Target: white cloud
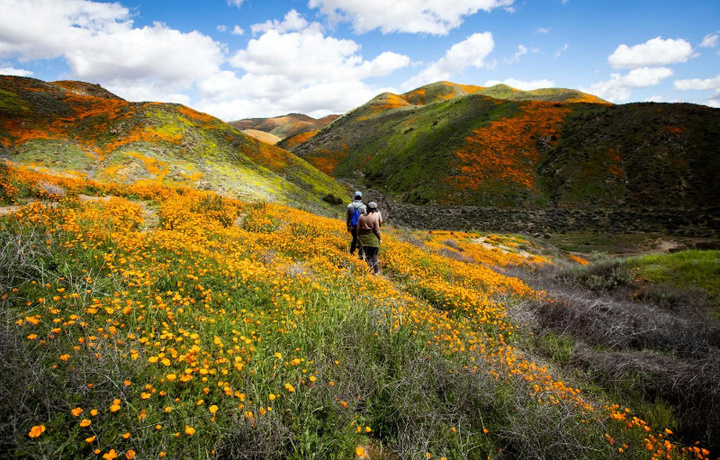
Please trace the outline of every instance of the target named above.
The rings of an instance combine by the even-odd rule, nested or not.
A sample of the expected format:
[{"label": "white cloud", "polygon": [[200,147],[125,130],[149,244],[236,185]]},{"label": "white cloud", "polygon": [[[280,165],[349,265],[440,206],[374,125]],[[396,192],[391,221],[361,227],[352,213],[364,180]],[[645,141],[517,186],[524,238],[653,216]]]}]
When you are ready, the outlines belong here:
[{"label": "white cloud", "polygon": [[569,49],[569,45],[567,43],[557,50],[556,51],[554,55],[554,58],[559,58],[563,54]]},{"label": "white cloud", "polygon": [[720,34],[716,32],[716,33],[706,35],[700,45],[702,47],[712,48],[716,47],[720,38]]},{"label": "white cloud", "polygon": [[660,95],[652,95],[644,100],[644,102],[667,102],[664,96]]},{"label": "white cloud", "polygon": [[28,70],[13,68],[15,67],[2,67],[0,70],[0,75],[21,76],[27,77],[33,75],[33,72]]},{"label": "white cloud", "polygon": [[126,83],[120,82],[105,84],[104,86],[111,92],[122,97],[127,100],[134,101],[146,101],[176,103],[180,103],[186,105],[191,105],[192,101],[188,95],[175,90],[181,90],[184,88],[179,88],[169,87],[162,83],[150,80],[140,83]]},{"label": "white cloud", "polygon": [[[231,71],[221,81],[209,82],[202,88],[206,97],[194,106],[199,110],[207,112],[226,120],[235,120],[248,117],[283,115],[288,113],[299,112],[318,118],[333,113],[343,113],[368,101],[378,94],[387,91],[394,92],[394,88],[378,88],[370,86],[359,80],[330,81],[307,85],[296,85],[292,80],[282,76],[264,76],[247,74],[239,78]],[[216,96],[211,98],[211,92]]]},{"label": "white cloud", "polygon": [[454,75],[468,67],[482,68],[489,65],[484,61],[494,49],[494,41],[491,32],[486,32],[482,33],[476,33],[470,36],[464,41],[454,44],[441,59],[431,64],[417,75],[403,83],[402,87],[406,89],[410,89],[441,80],[449,80]]},{"label": "white cloud", "polygon": [[707,100],[705,104],[711,107],[720,108],[720,92],[718,92]]},{"label": "white cloud", "polygon": [[630,47],[624,44],[621,45],[609,56],[608,61],[612,67],[617,69],[626,68],[637,68],[649,66],[665,65],[682,62],[686,62],[693,54],[693,49],[689,42],[683,39],[670,39],[664,40],[660,37],[656,37],[644,43]]},{"label": "white cloud", "polygon": [[362,79],[374,76],[382,76],[410,64],[409,57],[386,51],[372,61],[366,61],[359,55],[360,45],[351,40],[334,38],[324,35],[316,24],[307,24],[305,29],[285,33],[285,27],[281,24],[279,30],[269,30],[256,39],[250,40],[246,49],[238,51],[229,61],[232,65],[251,74],[262,75],[281,75],[287,77],[300,84],[309,84],[313,82],[352,80]]},{"label": "white cloud", "polygon": [[720,75],[716,76],[717,77],[706,79],[694,79],[676,80],[674,83],[674,87],[679,90],[720,90]]},{"label": "white cloud", "polygon": [[611,74],[610,80],[605,81],[593,84],[588,88],[579,88],[583,91],[600,97],[609,101],[618,103],[625,102],[630,99],[632,90],[638,88],[644,88],[657,85],[664,79],[673,75],[672,69],[661,67],[656,68],[644,67],[631,70],[628,74],[624,75],[617,73]]},{"label": "white cloud", "polygon": [[358,80],[351,80],[347,81],[340,81],[328,82],[309,86],[302,88],[298,91],[292,93],[284,102],[290,107],[302,107],[310,113],[315,113],[319,115],[324,115],[323,110],[329,107],[346,107],[345,111],[358,106],[366,102],[382,92],[389,90],[389,88],[376,89],[369,86]]},{"label": "white cloud", "polygon": [[[226,119],[298,112],[319,115],[344,112],[365,102],[381,92],[395,89],[366,84],[363,79],[384,76],[411,64],[407,56],[387,51],[367,59],[360,54],[360,45],[352,40],[343,40],[324,35],[320,23],[310,23],[293,9],[280,21],[271,21],[251,27],[255,36],[245,48],[229,56],[226,46],[198,32],[183,33],[158,22],[144,27],[135,27],[130,11],[119,3],[104,3],[87,0],[0,0],[0,64],[7,67],[1,71],[29,75],[16,64],[41,59],[63,59],[71,72],[62,78],[74,78],[101,84],[109,90],[129,100],[147,100],[183,103]],[[242,28],[219,24],[217,31],[239,33]],[[240,7],[240,0],[228,3]]]},{"label": "white cloud", "polygon": [[282,22],[276,21],[252,26],[253,33],[260,34],[249,41],[246,48],[238,51],[228,61],[237,71],[219,71],[198,84],[201,100],[196,106],[228,120],[258,115],[258,111],[267,116],[299,111],[314,116],[322,116],[331,113],[342,113],[365,102],[381,92],[392,88],[375,88],[362,81],[367,78],[384,76],[410,64],[410,58],[387,50],[372,59],[365,59],[360,53],[360,45],[352,40],[340,39],[325,35],[320,24],[308,22],[295,11],[291,11]]},{"label": "white cloud", "polygon": [[208,37],[196,32],[184,34],[157,23],[152,27],[145,27],[141,29],[129,29],[119,34],[96,36],[88,43],[83,46],[68,49],[64,55],[74,75],[84,79],[96,81],[134,81],[149,78],[166,82],[179,83],[189,83],[205,77],[218,69],[223,60],[222,48]]},{"label": "white cloud", "polygon": [[676,80],[673,85],[676,89],[685,91],[690,90],[712,90],[715,92],[703,103],[711,107],[720,108],[720,74],[712,78],[704,79],[694,79]]},{"label": "white cloud", "polygon": [[361,78],[384,76],[388,75],[400,68],[410,65],[410,58],[404,55],[398,54],[393,52],[385,51],[376,58],[371,61],[365,61],[357,67],[358,75]]},{"label": "white cloud", "polygon": [[117,3],[102,3],[85,0],[36,0],[32,1],[0,0],[0,57],[17,58],[19,62],[41,59],[62,58],[68,63],[72,77],[116,87],[130,87],[134,85],[158,85],[172,91],[189,87],[193,83],[217,71],[224,58],[224,48],[209,37],[198,32],[182,33],[159,23],[139,28],[134,26],[128,10]]},{"label": "white cloud", "polygon": [[503,81],[495,80],[491,80],[486,82],[485,86],[493,86],[499,84],[504,84],[513,88],[526,91],[545,88],[551,88],[555,87],[555,83],[553,81],[545,79],[541,79],[528,81],[524,81],[510,78]]},{"label": "white cloud", "polygon": [[[269,20],[264,23],[251,25],[251,28],[253,35],[270,31],[274,31],[281,34],[288,32],[297,31],[305,29],[310,25],[297,11],[293,9],[286,14],[282,22],[275,20]],[[319,30],[321,25],[317,23],[313,23],[312,28]]]},{"label": "white cloud", "polygon": [[514,64],[519,62],[520,58],[528,53],[528,48],[521,44],[519,45],[518,46],[518,51],[511,56],[504,59],[505,64]]},{"label": "white cloud", "polygon": [[231,34],[236,35],[244,35],[245,31],[239,26],[237,25],[236,24],[231,32]]},{"label": "white cloud", "polygon": [[621,78],[623,82],[627,87],[636,88],[643,88],[657,85],[664,79],[673,75],[673,71],[668,68],[649,68],[645,67],[632,70],[628,74]]},{"label": "white cloud", "polygon": [[307,5],[311,8],[318,8],[333,21],[350,21],[355,32],[363,33],[378,29],[383,33],[401,32],[412,33],[427,33],[437,35],[446,35],[451,30],[460,26],[465,17],[473,15],[481,10],[488,12],[497,8],[510,8],[515,0],[407,0],[399,1],[377,0],[310,0]]}]

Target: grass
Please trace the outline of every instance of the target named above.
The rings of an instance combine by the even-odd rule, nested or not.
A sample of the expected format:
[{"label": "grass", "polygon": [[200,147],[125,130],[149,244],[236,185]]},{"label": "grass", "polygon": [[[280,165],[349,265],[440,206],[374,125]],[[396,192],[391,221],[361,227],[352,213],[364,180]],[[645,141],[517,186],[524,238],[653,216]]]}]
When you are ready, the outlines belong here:
[{"label": "grass", "polygon": [[[488,235],[510,250],[493,250],[477,244],[478,234],[403,232],[385,229],[381,257],[383,277],[371,277],[364,263],[347,254],[347,236],[342,222],[268,203],[250,204],[191,189],[164,186],[96,183],[6,167],[0,178],[15,188],[4,187],[11,199],[42,198],[34,184],[40,180],[66,189],[64,200],[35,202],[0,220],[2,253],[0,344],[5,352],[0,357],[0,456],[31,458],[289,458],[301,459],[394,458],[647,458],[658,449],[674,458],[695,456],[659,426],[651,427],[617,404],[584,394],[514,346],[520,333],[505,306],[544,297],[507,272],[517,266],[535,267],[549,263],[544,257],[529,257],[512,247],[532,247],[519,236]],[[158,227],[146,227],[142,208],[158,209]],[[113,196],[106,201],[79,201],[75,196],[92,191]],[[551,346],[560,353],[569,345],[561,340]]]},{"label": "grass", "polygon": [[720,298],[720,251],[710,251],[691,250],[668,254],[653,254],[632,258],[627,261],[627,265],[634,270],[637,277],[651,283],[668,285],[678,289],[700,288],[706,290],[716,303]]}]

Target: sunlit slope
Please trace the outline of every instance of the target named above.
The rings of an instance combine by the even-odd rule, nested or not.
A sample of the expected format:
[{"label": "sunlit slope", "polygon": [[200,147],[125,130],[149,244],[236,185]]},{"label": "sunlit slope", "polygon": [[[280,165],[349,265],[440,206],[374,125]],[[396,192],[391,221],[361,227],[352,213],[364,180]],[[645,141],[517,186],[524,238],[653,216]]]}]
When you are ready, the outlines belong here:
[{"label": "sunlit slope", "polygon": [[261,141],[272,145],[276,145],[280,140],[280,138],[274,135],[267,132],[254,129],[245,129],[241,131],[248,135]]},{"label": "sunlit slope", "polygon": [[347,114],[291,150],[326,173],[375,188],[408,203],[429,203],[445,205],[490,205],[506,207],[631,205],[636,206],[715,206],[719,204],[720,161],[713,139],[720,136],[720,110],[688,104],[642,104],[612,105],[578,91],[553,89],[522,92],[503,86],[484,88],[437,83],[403,95],[383,94]]},{"label": "sunlit slope", "polygon": [[[505,272],[508,267],[552,263],[547,257],[528,255],[538,247],[523,238],[493,235],[384,231],[381,278],[369,275],[365,264],[348,254],[344,223],[280,205],[242,202],[208,192],[155,184],[121,184],[55,176],[0,164],[0,203],[8,214],[0,218],[0,238],[6,250],[0,253],[0,305],[2,357],[0,364],[0,455],[4,458],[389,458],[635,458],[706,458],[708,453],[697,446],[683,449],[669,430],[647,424],[629,409],[606,401],[596,392],[591,398],[515,347],[526,333],[510,320],[506,307],[523,299],[553,300]],[[62,198],[47,191],[52,187],[66,191]]]},{"label": "sunlit slope", "polygon": [[281,139],[286,139],[304,133],[322,128],[339,117],[338,115],[329,115],[320,119],[316,119],[304,114],[289,114],[284,116],[268,118],[255,118],[239,120],[230,122],[229,124],[241,131],[252,129],[269,133]]},{"label": "sunlit slope", "polygon": [[136,182],[179,183],[204,188],[247,199],[260,199],[295,204],[310,208],[325,207],[322,197],[331,194],[338,196],[345,194],[344,188],[331,179],[292,154],[241,133],[220,120],[178,104],[146,103],[129,103],[96,86],[78,82],[47,83],[33,79],[17,77],[1,77],[0,82],[0,146],[2,154],[15,162],[47,167],[53,170],[78,172],[94,178]]}]

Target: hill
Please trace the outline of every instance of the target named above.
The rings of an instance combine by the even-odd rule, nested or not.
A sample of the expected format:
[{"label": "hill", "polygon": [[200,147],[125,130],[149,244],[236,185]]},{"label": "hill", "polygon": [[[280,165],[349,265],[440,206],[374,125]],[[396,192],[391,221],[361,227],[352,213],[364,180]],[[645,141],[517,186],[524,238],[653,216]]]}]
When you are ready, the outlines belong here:
[{"label": "hill", "polygon": [[316,210],[327,209],[329,205],[321,199],[329,195],[344,196],[346,190],[332,179],[289,152],[267,144],[244,134],[218,119],[178,104],[146,103],[127,102],[96,85],[68,81],[49,83],[22,77],[0,77],[0,155],[14,162],[85,175],[91,178],[138,182],[174,183],[214,190],[232,196],[281,202]]},{"label": "hill", "polygon": [[273,135],[277,137],[281,140],[295,136],[299,134],[308,132],[315,131],[329,124],[340,116],[338,115],[329,115],[320,119],[316,119],[304,114],[289,114],[284,116],[268,118],[255,118],[239,120],[230,122],[229,124],[242,131],[250,129],[265,132]]},{"label": "hill", "polygon": [[[405,205],[431,205],[456,207],[457,214],[473,214],[465,206],[503,210],[557,211],[597,209],[632,212],[639,209],[696,209],[720,207],[720,161],[715,140],[720,136],[720,110],[698,105],[645,103],[613,105],[572,90],[538,90],[524,93],[505,86],[485,88],[438,83],[400,95],[384,93],[347,114],[291,150],[329,175],[380,191],[399,210]],[[542,218],[551,224],[558,216],[521,214],[527,222]],[[472,225],[472,219],[456,219],[462,229]],[[560,225],[572,225],[573,216],[566,216]],[[628,219],[618,216],[610,218],[620,224]],[[526,230],[515,227],[506,230]]]},{"label": "hill", "polygon": [[[707,442],[718,438],[717,342],[709,343],[712,329],[695,320],[670,322],[669,315],[636,306],[589,303],[577,312],[560,292],[537,290],[516,276],[520,273],[538,273],[564,261],[578,277],[600,287],[625,276],[613,266],[600,272],[582,258],[574,262],[536,242],[516,235],[383,230],[382,276],[369,275],[366,264],[347,253],[345,223],[275,204],[242,202],[195,189],[157,184],[125,184],[53,175],[0,163],[0,205],[10,213],[0,218],[0,322],[0,458],[263,458],[372,459],[405,458],[708,459]],[[633,400],[583,379],[597,372],[627,390],[667,385],[675,394],[687,388],[693,411],[674,412],[674,402],[658,391],[638,413]],[[555,363],[572,364],[578,358],[590,364],[565,380]],[[697,424],[676,435],[675,426],[689,414]],[[710,254],[702,273],[716,273]],[[50,187],[66,190],[64,197],[44,192]],[[581,262],[593,272],[575,272]]]}]

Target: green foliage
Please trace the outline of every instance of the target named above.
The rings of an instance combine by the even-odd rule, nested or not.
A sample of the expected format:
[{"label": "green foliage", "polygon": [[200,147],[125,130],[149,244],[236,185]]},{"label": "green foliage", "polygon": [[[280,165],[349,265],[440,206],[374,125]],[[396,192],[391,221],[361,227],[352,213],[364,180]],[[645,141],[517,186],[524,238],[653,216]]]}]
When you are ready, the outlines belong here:
[{"label": "green foliage", "polygon": [[668,254],[660,253],[631,258],[626,261],[626,265],[632,269],[636,269],[636,276],[642,279],[656,283],[666,283],[678,288],[700,287],[706,289],[713,295],[720,295],[720,251],[687,250]]},{"label": "green foliage", "polygon": [[632,270],[635,278],[642,282],[647,282],[654,286],[660,286],[650,291],[650,295],[663,306],[671,308],[686,308],[687,300],[693,297],[698,298],[705,292],[708,297],[707,303],[714,313],[716,317],[720,317],[720,251],[700,250],[687,250],[669,254],[653,254],[631,258],[625,261],[625,265]]},{"label": "green foliage", "polygon": [[605,261],[598,262],[578,270],[579,272],[578,280],[588,288],[594,291],[613,291],[628,286],[634,279],[632,273],[618,261],[610,259]]},{"label": "green foliage", "polygon": [[552,361],[561,365],[569,365],[573,356],[573,351],[575,343],[572,338],[566,335],[558,335],[551,332],[541,334],[537,339],[535,345],[542,354],[552,359]]},{"label": "green foliage", "polygon": [[12,92],[0,89],[0,112],[5,116],[11,116],[15,114],[27,114],[31,109],[22,99]]},{"label": "green foliage", "polygon": [[36,139],[28,141],[19,146],[11,157],[13,161],[23,164],[31,164],[46,167],[50,169],[61,171],[92,172],[95,168],[95,157],[82,149],[74,142],[62,140]]}]

